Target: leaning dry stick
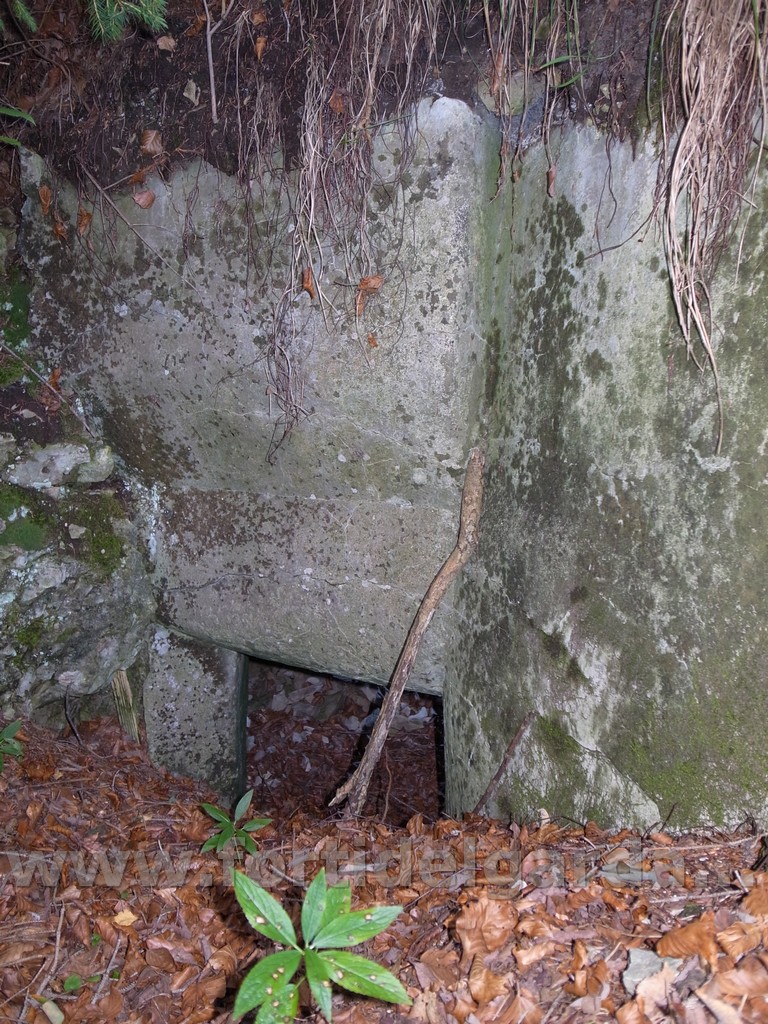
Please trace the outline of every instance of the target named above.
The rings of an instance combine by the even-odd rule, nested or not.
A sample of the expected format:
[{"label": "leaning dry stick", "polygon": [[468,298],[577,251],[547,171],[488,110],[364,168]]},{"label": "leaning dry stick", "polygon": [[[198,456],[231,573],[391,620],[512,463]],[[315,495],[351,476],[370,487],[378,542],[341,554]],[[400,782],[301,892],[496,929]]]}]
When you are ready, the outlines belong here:
[{"label": "leaning dry stick", "polygon": [[474,808],[473,814],[481,814],[486,804],[495,794],[511,760],[513,754],[522,739],[525,732],[535,717],[535,712],[529,711],[524,718],[508,747],[500,765],[497,771],[489,783],[485,791]]},{"label": "leaning dry stick", "polygon": [[355,772],[337,791],[330,803],[331,807],[347,799],[347,810],[350,815],[359,815],[364,805],[371,777],[380,756],[404,689],[411,672],[421,641],[435,611],[450,585],[467,562],[477,544],[479,519],[482,506],[485,457],[479,447],[471,450],[467,467],[462,498],[459,532],[457,544],[431,583],[417,611],[396,666],[384,701],[363,757]]}]

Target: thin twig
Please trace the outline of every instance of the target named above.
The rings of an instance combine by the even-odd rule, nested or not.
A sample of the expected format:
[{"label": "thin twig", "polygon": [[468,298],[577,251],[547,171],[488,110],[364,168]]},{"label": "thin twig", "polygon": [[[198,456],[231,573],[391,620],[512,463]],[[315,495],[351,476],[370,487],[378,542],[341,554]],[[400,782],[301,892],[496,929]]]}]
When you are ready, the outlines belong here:
[{"label": "thin twig", "polygon": [[513,754],[530,724],[535,717],[535,711],[529,711],[525,716],[516,733],[509,745],[498,769],[488,784],[485,791],[475,806],[473,813],[480,814],[488,802],[495,794],[511,760]]},{"label": "thin twig", "polygon": [[418,652],[422,639],[437,608],[448,588],[470,557],[477,543],[483,495],[485,457],[480,447],[471,450],[467,467],[461,505],[459,534],[456,545],[434,578],[415,615],[363,757],[355,772],[337,791],[330,803],[331,807],[346,800],[349,814],[358,815],[362,812],[371,776],[380,756]]},{"label": "thin twig", "polygon": [[8,354],[20,363],[24,367],[25,371],[31,374],[59,401],[63,402],[76,418],[90,436],[95,438],[96,436],[82,416],[77,411],[69,401],[57,390],[37,371],[17,353],[0,339],[0,347]]},{"label": "thin twig", "polygon": [[110,980],[110,975],[120,947],[121,938],[120,934],[117,934],[115,947],[111,956],[108,964],[95,991],[94,992],[90,1001],[90,1005],[95,1005],[100,995],[108,980]]},{"label": "thin twig", "polygon": [[65,690],[64,697],[64,711],[66,720],[76,739],[80,747],[84,749],[84,744],[75,725],[74,721],[71,716],[68,703],[69,699],[69,692]]},{"label": "thin twig", "polygon": [[156,257],[175,275],[203,301],[203,297],[198,288],[172,265],[162,254],[145,240],[136,228],[121,211],[117,205],[106,192],[104,188],[87,168],[81,164],[81,169],[86,176],[97,190],[102,200],[106,202],[117,216],[148,250]]}]

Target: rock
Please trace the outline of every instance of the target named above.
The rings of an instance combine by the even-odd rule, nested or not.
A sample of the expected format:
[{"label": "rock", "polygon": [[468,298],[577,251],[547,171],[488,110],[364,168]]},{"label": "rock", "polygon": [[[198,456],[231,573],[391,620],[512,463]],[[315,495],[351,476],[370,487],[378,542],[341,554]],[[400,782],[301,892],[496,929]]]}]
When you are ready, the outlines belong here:
[{"label": "rock", "polygon": [[75,478],[75,470],[92,461],[88,447],[82,444],[56,443],[40,448],[34,446],[18,457],[14,464],[6,468],[2,476],[8,482],[17,486],[41,490],[57,486]]},{"label": "rock", "polygon": [[89,462],[78,467],[77,474],[77,484],[86,484],[102,482],[108,479],[115,472],[115,462],[113,453],[109,446],[102,446],[95,450],[92,454]]}]

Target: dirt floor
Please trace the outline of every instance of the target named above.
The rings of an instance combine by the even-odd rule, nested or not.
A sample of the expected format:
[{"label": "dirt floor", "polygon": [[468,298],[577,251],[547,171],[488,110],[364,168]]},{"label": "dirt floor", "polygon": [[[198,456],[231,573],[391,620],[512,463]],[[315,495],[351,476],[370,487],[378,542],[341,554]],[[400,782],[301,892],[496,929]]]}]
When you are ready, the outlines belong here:
[{"label": "dirt floor", "polygon": [[[274,947],[251,931],[232,894],[230,867],[243,867],[297,917],[305,887],[322,866],[330,879],[351,882],[354,908],[378,904],[401,905],[404,911],[386,931],[359,950],[392,970],[407,988],[414,1005],[401,1008],[339,993],[333,1000],[334,1019],[341,1024],[372,1024],[403,1019],[421,1024],[542,1024],[555,1021],[716,1022],[768,1021],[768,897],[764,839],[747,823],[733,835],[705,829],[690,834],[606,832],[595,825],[542,820],[522,826],[469,815],[460,821],[416,813],[400,828],[375,817],[346,820],[323,813],[314,797],[327,783],[308,729],[324,734],[333,714],[359,719],[366,707],[348,695],[342,701],[311,679],[286,697],[286,710],[275,710],[275,691],[251,719],[267,732],[252,815],[274,815],[273,822],[254,834],[260,852],[240,866],[229,848],[221,855],[199,853],[214,825],[199,805],[213,796],[201,786],[159,771],[110,719],[81,727],[81,742],[25,724],[22,759],[7,758],[0,782],[0,1020],[40,1023],[54,1021],[181,1022],[230,1021],[235,992],[246,970]],[[422,790],[419,762],[403,756],[394,773],[412,795]],[[268,744],[283,748],[288,727],[302,736],[294,760],[277,759]],[[302,810],[297,794],[304,791],[315,812]],[[293,707],[289,726],[274,717]],[[403,708],[402,723],[419,716]],[[302,1018],[320,1020],[307,1006]]]},{"label": "dirt floor", "polygon": [[[289,818],[298,811],[324,817],[330,799],[362,756],[385,690],[287,670],[283,667],[251,662],[248,737],[248,786],[254,788],[255,799],[265,813]],[[406,692],[388,736],[380,763],[372,778],[365,813],[388,825],[403,826],[417,812],[434,822],[442,811],[442,750],[440,738],[441,710],[437,699]]]}]

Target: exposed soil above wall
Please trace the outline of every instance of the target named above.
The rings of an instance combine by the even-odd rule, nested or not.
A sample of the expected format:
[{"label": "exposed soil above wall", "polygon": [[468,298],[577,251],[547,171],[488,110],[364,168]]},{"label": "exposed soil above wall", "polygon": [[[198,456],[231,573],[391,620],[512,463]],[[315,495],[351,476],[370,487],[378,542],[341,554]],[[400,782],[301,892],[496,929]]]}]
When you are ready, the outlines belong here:
[{"label": "exposed soil above wall", "polygon": [[[325,123],[318,127],[323,138],[338,144],[347,132],[367,134],[421,92],[445,92],[474,103],[479,91],[493,91],[491,59],[482,4],[434,6],[436,52],[431,53],[426,23],[420,36],[412,33],[408,4],[399,5],[386,45],[370,75],[361,71],[374,59],[366,47],[366,36],[354,28],[361,9],[357,2],[321,3],[233,0],[222,19],[220,5],[211,5],[212,29],[209,35],[203,6],[185,0],[169,0],[166,32],[157,37],[134,27],[119,43],[100,45],[94,41],[80,5],[34,0],[29,5],[40,26],[35,35],[22,31],[9,19],[0,52],[2,101],[32,114],[36,125],[5,118],[1,127],[43,155],[59,171],[91,192],[96,181],[102,188],[138,188],[151,169],[167,170],[198,155],[231,174],[262,170],[274,147],[280,147],[289,166],[302,157],[303,117],[311,60],[321,69]],[[612,135],[623,139],[631,130],[644,94],[654,2],[643,0],[630,4],[587,0],[578,5],[579,44],[565,35],[556,60],[563,104],[578,118],[592,118]],[[14,152],[4,151],[0,205],[18,196]],[[548,61],[543,42],[551,26],[542,22],[532,63],[534,70]],[[210,89],[210,72],[215,83],[215,99]]]}]

